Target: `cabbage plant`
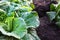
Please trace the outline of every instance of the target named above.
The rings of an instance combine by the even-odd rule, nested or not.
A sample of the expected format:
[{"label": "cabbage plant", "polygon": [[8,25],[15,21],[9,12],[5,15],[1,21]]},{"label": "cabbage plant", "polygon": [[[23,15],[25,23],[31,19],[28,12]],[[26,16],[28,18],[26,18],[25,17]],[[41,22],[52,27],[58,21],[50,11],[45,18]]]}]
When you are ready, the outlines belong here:
[{"label": "cabbage plant", "polygon": [[39,19],[38,15],[36,11],[32,11],[34,7],[34,5],[31,6],[31,2],[32,3],[31,1],[30,4],[28,0],[2,0],[4,1],[0,1],[0,40],[40,40],[40,38],[38,37],[35,29],[39,26]]}]

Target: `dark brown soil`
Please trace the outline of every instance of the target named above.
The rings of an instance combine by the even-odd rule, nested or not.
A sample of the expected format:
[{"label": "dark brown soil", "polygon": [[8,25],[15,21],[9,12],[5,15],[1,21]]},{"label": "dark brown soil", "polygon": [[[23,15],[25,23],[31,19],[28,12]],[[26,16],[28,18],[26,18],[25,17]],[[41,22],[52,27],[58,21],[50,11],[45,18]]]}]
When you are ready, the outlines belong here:
[{"label": "dark brown soil", "polygon": [[[39,2],[38,0],[34,0],[34,3],[36,8],[34,10],[37,11],[40,18],[39,20],[40,20],[40,26],[36,30],[39,37],[40,37],[41,40],[60,40],[60,29],[58,28],[58,26],[56,26],[55,22],[53,21],[51,22],[49,21],[48,16],[46,14],[46,12],[50,10],[50,4],[51,4],[50,0],[47,1],[47,2],[45,2],[45,6],[44,3]],[[55,4],[56,2],[54,2]],[[42,1],[43,2],[44,0]],[[41,3],[41,4],[40,3]],[[40,4],[40,5],[39,5]],[[41,5],[42,4],[42,5]]]},{"label": "dark brown soil", "polygon": [[55,22],[51,23],[50,24],[48,17],[46,16],[42,17],[40,19],[40,25],[37,29],[37,33],[38,35],[41,39],[42,40],[60,40],[60,31],[54,23]]}]

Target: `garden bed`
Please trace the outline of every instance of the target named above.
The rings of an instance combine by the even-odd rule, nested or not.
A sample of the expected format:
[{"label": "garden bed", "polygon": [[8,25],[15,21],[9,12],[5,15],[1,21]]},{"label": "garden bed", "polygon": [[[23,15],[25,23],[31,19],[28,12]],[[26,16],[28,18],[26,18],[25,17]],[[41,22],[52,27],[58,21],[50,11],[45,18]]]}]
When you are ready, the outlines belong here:
[{"label": "garden bed", "polygon": [[[35,1],[34,2],[35,6],[36,6],[35,10],[37,11],[40,18],[39,21],[40,19],[40,25],[36,30],[38,35],[41,39],[42,40],[60,40],[60,30],[56,25],[54,21],[52,22],[50,22],[49,18],[46,13],[46,12],[50,10],[50,6],[49,8],[50,5],[47,4],[48,3],[50,4],[51,2],[50,1],[48,2],[46,4],[48,5],[46,6],[45,6],[40,7],[42,6],[37,4],[40,4]],[[56,3],[55,1],[54,3]],[[42,10],[41,11],[41,9],[42,9]],[[46,11],[46,9],[47,9],[47,10]]]},{"label": "garden bed", "polygon": [[[0,40],[41,40],[39,39],[44,40],[60,40],[60,27],[59,29],[60,25],[60,12],[59,8],[60,10],[60,4],[58,7],[53,6],[55,5],[50,6],[51,2],[52,3],[56,4],[57,2],[56,1],[46,0],[32,0],[34,1],[30,0],[0,0]],[[59,24],[59,28],[58,26]],[[37,34],[36,32],[37,30]],[[56,9],[57,8],[57,11]]]},{"label": "garden bed", "polygon": [[36,29],[37,31],[38,36],[42,39],[40,40],[60,40],[60,29],[58,28],[57,27],[54,23],[50,23],[47,16],[44,16],[40,18],[40,26]]}]

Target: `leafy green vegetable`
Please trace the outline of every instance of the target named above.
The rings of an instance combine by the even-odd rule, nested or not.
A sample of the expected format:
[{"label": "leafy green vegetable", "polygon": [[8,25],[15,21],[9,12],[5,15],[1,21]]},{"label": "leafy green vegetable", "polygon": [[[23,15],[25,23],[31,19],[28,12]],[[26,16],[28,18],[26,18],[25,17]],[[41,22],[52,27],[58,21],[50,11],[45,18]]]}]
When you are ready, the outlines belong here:
[{"label": "leafy green vegetable", "polygon": [[[47,12],[47,14],[49,18],[51,21],[55,20],[57,22],[55,24],[59,26],[60,29],[60,0],[58,3],[58,4],[55,5],[53,4],[50,6],[51,8],[50,12]],[[57,6],[56,7],[56,5],[57,5]],[[57,0],[57,1],[58,1],[58,0]]]},{"label": "leafy green vegetable", "polygon": [[[39,37],[37,36],[36,31],[34,30],[34,33],[33,30],[30,30],[30,31],[28,30],[29,28],[34,29],[37,28],[39,26],[39,18],[37,12],[34,11],[32,11],[34,7],[34,5],[30,3],[32,3],[32,1],[31,0],[5,0],[5,1],[2,1],[0,2],[0,33],[3,34],[0,37],[1,40],[40,40]],[[32,7],[31,5],[33,5]],[[28,32],[29,31],[29,32]]]}]

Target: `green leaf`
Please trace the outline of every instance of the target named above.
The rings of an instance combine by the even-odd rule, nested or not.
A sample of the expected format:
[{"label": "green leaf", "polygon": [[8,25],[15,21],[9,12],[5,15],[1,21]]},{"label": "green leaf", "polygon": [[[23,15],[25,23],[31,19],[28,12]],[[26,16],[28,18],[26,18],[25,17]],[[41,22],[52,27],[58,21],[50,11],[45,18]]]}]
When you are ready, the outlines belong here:
[{"label": "green leaf", "polygon": [[13,30],[13,17],[10,17],[6,18],[5,24],[6,22],[7,26],[6,30],[10,32],[11,31]]},{"label": "green leaf", "polygon": [[35,38],[30,34],[26,34],[22,40],[35,40]]},{"label": "green leaf", "polygon": [[57,12],[57,16],[60,16],[60,8]]},{"label": "green leaf", "polygon": [[13,25],[13,33],[14,33],[19,36],[22,37],[27,33],[26,23],[25,23],[24,19],[20,18],[14,18]]},{"label": "green leaf", "polygon": [[47,14],[50,20],[53,21],[51,20],[55,19],[56,15],[56,12],[50,11],[52,12],[47,12]]},{"label": "green leaf", "polygon": [[0,10],[0,21],[4,21],[4,20],[7,16],[5,11],[1,9]]},{"label": "green leaf", "polygon": [[50,11],[55,11],[56,7],[52,4],[50,6]]},{"label": "green leaf", "polygon": [[20,8],[20,12],[28,12],[32,11],[32,8],[31,7],[23,6],[21,7]]},{"label": "green leaf", "polygon": [[27,28],[31,27],[35,28],[39,26],[39,21],[38,14],[34,11],[30,12],[28,12],[22,13],[21,17],[24,19],[28,27]]},{"label": "green leaf", "polygon": [[31,34],[35,39],[36,40],[40,40],[40,38],[38,37],[35,29],[31,28],[31,31],[30,29],[29,34]]},{"label": "green leaf", "polygon": [[60,3],[56,8],[57,13],[58,12],[60,8]]},{"label": "green leaf", "polygon": [[[39,38],[37,39],[37,36],[34,37],[34,36],[31,35],[31,34],[27,34],[22,38],[22,40],[41,40]],[[37,35],[35,34],[35,35]]]},{"label": "green leaf", "polygon": [[9,14],[8,12],[8,17],[14,17],[15,16],[15,12],[10,12]]},{"label": "green leaf", "polygon": [[32,35],[28,34],[27,34],[21,39],[24,40],[35,40],[35,39]]},{"label": "green leaf", "polygon": [[[11,32],[5,31],[5,29],[3,28],[3,26],[5,27],[3,23],[3,26],[2,25],[0,25],[0,31],[2,32],[2,34],[7,35],[7,36],[12,36],[16,38],[20,39],[25,36],[24,36],[27,32],[26,24],[25,21],[22,18],[14,18],[14,21],[13,21],[13,27],[12,28],[13,28],[13,30],[12,29],[10,29],[11,25],[9,24],[9,26],[6,27],[9,27],[9,29],[8,30],[12,30]],[[10,22],[10,21],[9,21]],[[10,26],[10,27],[9,26]]]},{"label": "green leaf", "polygon": [[31,8],[33,8],[34,10],[35,7],[33,3],[30,4]]}]

